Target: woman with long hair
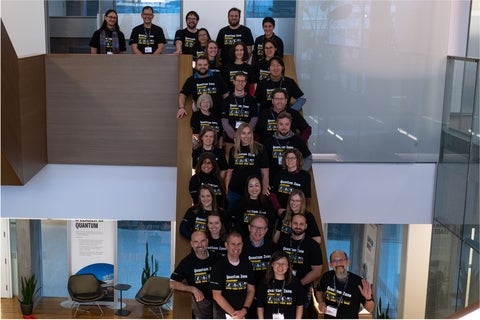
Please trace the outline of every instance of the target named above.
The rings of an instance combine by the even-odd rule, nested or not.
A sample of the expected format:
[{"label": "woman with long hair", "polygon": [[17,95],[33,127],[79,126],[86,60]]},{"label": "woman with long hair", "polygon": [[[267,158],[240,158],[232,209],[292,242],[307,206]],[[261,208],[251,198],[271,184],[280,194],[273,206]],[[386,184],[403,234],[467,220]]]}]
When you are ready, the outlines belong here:
[{"label": "woman with long hair", "polygon": [[291,227],[291,223],[293,215],[298,214],[304,215],[306,219],[307,223],[307,227],[306,234],[312,238],[320,244],[321,242],[321,235],[317,224],[314,216],[311,212],[306,209],[306,205],[305,196],[302,190],[298,189],[292,191],[288,199],[287,207],[278,221],[273,239],[277,243],[281,236],[286,236],[290,237],[292,231]]},{"label": "woman with long hair", "polygon": [[230,54],[232,63],[227,64],[222,66],[222,73],[224,80],[228,87],[230,93],[234,92],[234,84],[233,86],[234,75],[240,72],[246,75],[247,79],[247,85],[246,90],[248,89],[248,85],[255,83],[255,75],[253,67],[249,64],[247,62],[249,58],[249,55],[246,44],[238,40],[230,49]]},{"label": "woman with long hair", "polygon": [[196,39],[196,41],[193,47],[193,56],[194,62],[198,57],[202,56],[206,56],[206,49],[208,42],[212,40],[211,39],[210,35],[207,29],[205,28],[199,28],[197,32]]},{"label": "woman with long hair", "polygon": [[96,30],[93,35],[90,41],[90,52],[93,54],[118,54],[126,51],[126,45],[124,33],[120,31],[120,27],[118,23],[118,15],[116,11],[112,9],[106,11],[104,16],[104,20],[100,29]]},{"label": "woman with long hair", "polygon": [[258,319],[302,319],[303,309],[303,305],[306,301],[306,295],[305,290],[297,279],[293,276],[290,262],[287,255],[284,251],[279,250],[273,253],[271,257],[264,281],[259,284],[256,289],[256,298]]},{"label": "woman with long hair", "polygon": [[298,149],[294,148],[285,151],[282,156],[282,169],[273,177],[270,199],[274,208],[279,216],[286,210],[289,196],[293,190],[298,189],[302,190],[306,200],[306,204],[308,205],[311,195],[311,178],[309,173],[303,169],[304,160],[301,152]]},{"label": "woman with long hair", "polygon": [[196,148],[193,149],[192,154],[192,164],[194,169],[198,162],[200,155],[205,152],[210,152],[214,154],[217,163],[220,169],[220,178],[224,179],[228,168],[226,160],[225,153],[222,149],[218,147],[217,142],[215,130],[212,127],[209,126],[202,128],[198,137],[197,144]]},{"label": "woman with long hair", "polygon": [[234,145],[229,152],[229,160],[227,174],[225,180],[225,184],[227,192],[228,206],[229,214],[234,215],[235,213],[232,209],[243,196],[245,184],[248,177],[252,175],[261,176],[263,189],[262,193],[269,196],[269,160],[265,148],[259,143],[254,140],[252,129],[248,123],[241,123],[236,131],[234,141]]},{"label": "woman with long hair", "polygon": [[217,212],[211,212],[207,217],[207,230],[206,230],[208,238],[208,247],[207,247],[210,252],[215,252],[223,256],[226,256],[225,239],[227,232],[227,228],[224,215]]},{"label": "woman with long hair", "polygon": [[219,56],[219,52],[218,45],[214,40],[209,40],[206,46],[206,54],[205,54],[208,60],[209,64],[209,68],[212,72],[220,74],[221,70],[221,65]]},{"label": "woman with long hair", "polygon": [[235,229],[241,233],[244,237],[248,237],[249,231],[248,227],[253,217],[259,215],[266,217],[268,221],[268,230],[264,237],[272,240],[277,217],[268,197],[262,194],[263,187],[262,186],[261,178],[257,176],[251,176],[247,178],[245,188],[243,200],[241,205],[235,207],[235,219],[234,223]]},{"label": "woman with long hair", "polygon": [[200,156],[197,163],[195,167],[195,174],[190,178],[189,187],[189,191],[192,198],[193,204],[196,205],[199,203],[199,188],[203,185],[207,185],[213,188],[217,205],[217,206],[221,207],[225,207],[225,198],[224,189],[222,181],[220,174],[220,169],[213,153],[209,152],[203,152]]},{"label": "woman with long hair", "polygon": [[212,187],[207,185],[202,185],[199,189],[199,203],[189,208],[186,212],[180,224],[179,228],[180,234],[190,241],[191,234],[195,231],[202,231],[206,232],[207,228],[206,221],[208,215],[212,212],[218,212],[214,191]]}]

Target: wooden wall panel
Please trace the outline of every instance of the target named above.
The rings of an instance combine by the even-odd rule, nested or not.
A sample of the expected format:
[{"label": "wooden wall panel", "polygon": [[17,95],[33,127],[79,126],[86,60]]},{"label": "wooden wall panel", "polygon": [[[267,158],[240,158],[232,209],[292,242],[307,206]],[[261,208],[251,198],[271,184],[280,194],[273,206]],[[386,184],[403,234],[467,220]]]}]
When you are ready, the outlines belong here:
[{"label": "wooden wall panel", "polygon": [[44,55],[30,57],[18,59],[12,44],[2,22],[2,47],[1,51],[2,59],[2,87],[2,109],[1,113],[2,119],[2,185],[23,185],[33,177],[39,170],[45,166],[47,161],[46,150],[46,118],[45,85],[45,64]]},{"label": "wooden wall panel", "polygon": [[50,163],[81,164],[127,165],[176,166],[177,122],[175,118],[178,92],[178,56],[174,55],[151,56],[117,55],[50,54],[46,56],[48,157]]}]

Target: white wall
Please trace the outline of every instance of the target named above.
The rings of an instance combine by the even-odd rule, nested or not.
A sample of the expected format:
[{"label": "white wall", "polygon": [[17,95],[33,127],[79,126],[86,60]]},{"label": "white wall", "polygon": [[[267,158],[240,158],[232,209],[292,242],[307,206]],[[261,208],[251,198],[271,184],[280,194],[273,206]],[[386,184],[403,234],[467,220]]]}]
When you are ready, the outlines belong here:
[{"label": "white wall", "polygon": [[317,193],[321,215],[323,223],[394,224],[431,224],[433,217],[433,205],[436,169],[434,164],[372,164],[350,163],[315,163],[313,168]]},{"label": "white wall", "polygon": [[86,219],[145,220],[166,221],[176,220],[176,168],[170,167],[151,167],[76,165],[61,165],[49,164],[44,168],[24,186],[1,186],[1,217],[17,218]]},{"label": "white wall", "polygon": [[1,3],[0,15],[11,40],[17,55],[19,58],[29,56],[44,54],[46,53],[46,48],[45,7],[44,0],[2,0]]}]

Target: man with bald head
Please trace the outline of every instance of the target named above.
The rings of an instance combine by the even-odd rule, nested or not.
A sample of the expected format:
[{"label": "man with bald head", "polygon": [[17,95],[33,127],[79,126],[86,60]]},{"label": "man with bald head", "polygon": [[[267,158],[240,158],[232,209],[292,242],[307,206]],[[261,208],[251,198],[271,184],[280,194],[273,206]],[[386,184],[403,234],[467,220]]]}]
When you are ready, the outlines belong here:
[{"label": "man with bald head", "polygon": [[191,240],[192,252],[185,257],[177,266],[171,276],[170,287],[175,290],[190,292],[192,295],[192,312],[196,319],[209,319],[213,318],[213,300],[212,293],[209,287],[210,280],[211,266],[221,257],[215,253],[211,253],[207,250],[208,242],[207,235],[202,231],[194,231],[191,236]]},{"label": "man with bald head", "polygon": [[318,303],[319,311],[323,313],[325,318],[358,319],[358,314],[360,310],[360,303],[368,312],[372,313],[374,308],[374,300],[370,284],[368,281],[355,274],[348,271],[349,261],[348,256],[344,251],[336,250],[330,254],[330,267],[333,269],[324,273],[316,289],[316,296]]}]

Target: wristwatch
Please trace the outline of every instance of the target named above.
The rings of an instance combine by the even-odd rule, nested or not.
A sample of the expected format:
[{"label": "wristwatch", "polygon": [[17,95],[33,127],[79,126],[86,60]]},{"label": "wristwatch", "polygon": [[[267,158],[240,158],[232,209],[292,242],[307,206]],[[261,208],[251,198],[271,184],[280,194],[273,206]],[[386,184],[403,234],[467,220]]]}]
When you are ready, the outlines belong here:
[{"label": "wristwatch", "polygon": [[243,306],[244,309],[248,312],[250,307],[246,306]]},{"label": "wristwatch", "polygon": [[374,301],[374,299],[373,294],[370,299],[366,299],[366,301]]}]

